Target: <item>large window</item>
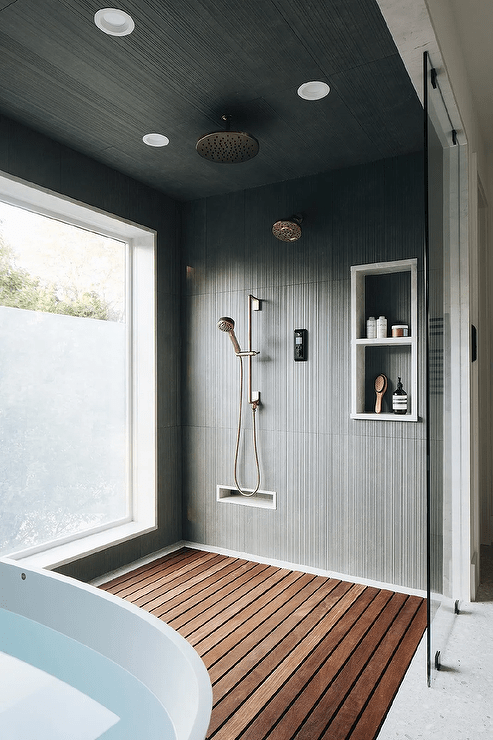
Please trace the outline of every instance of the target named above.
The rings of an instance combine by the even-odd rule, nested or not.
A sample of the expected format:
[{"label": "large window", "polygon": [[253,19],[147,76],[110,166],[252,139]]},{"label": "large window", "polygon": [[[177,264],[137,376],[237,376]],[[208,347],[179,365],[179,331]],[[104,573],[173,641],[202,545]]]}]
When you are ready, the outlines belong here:
[{"label": "large window", "polygon": [[154,233],[4,177],[0,179],[0,556],[29,557],[39,564],[53,565],[155,527],[155,388]]}]

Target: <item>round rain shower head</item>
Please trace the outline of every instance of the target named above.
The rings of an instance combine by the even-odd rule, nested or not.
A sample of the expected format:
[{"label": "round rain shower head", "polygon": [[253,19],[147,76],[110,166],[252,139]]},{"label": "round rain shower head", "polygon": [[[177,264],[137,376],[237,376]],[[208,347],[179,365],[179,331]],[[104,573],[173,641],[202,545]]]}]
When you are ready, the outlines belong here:
[{"label": "round rain shower head", "polygon": [[273,235],[279,240],[289,242],[298,240],[301,236],[301,228],[302,216],[298,215],[294,215],[289,218],[291,219],[277,221],[272,228]]},{"label": "round rain shower head", "polygon": [[217,325],[218,329],[225,332],[230,332],[234,330],[235,323],[233,319],[229,317],[222,317],[218,320]]},{"label": "round rain shower head", "polygon": [[196,148],[198,154],[204,158],[217,163],[238,163],[250,160],[256,156],[259,150],[259,142],[251,135],[245,132],[230,130],[231,120],[231,116],[223,114],[222,119],[227,122],[225,131],[218,131],[206,134],[197,141]]}]

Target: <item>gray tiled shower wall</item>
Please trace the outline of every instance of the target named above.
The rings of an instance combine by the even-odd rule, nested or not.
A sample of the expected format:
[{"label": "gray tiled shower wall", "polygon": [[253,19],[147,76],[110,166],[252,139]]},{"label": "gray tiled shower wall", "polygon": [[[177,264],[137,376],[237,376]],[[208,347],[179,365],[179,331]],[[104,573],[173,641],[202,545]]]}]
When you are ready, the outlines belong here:
[{"label": "gray tiled shower wall", "polygon": [[[182,234],[184,287],[183,438],[183,537],[191,541],[413,588],[425,588],[425,456],[424,399],[419,398],[419,422],[350,420],[350,265],[418,257],[420,334],[419,389],[423,394],[423,196],[422,153],[415,154],[193,202],[182,206]],[[261,353],[253,361],[253,390],[260,390],[262,404],[256,416],[263,489],[277,492],[277,511],[216,503],[216,485],[233,485],[233,460],[238,409],[239,365],[228,336],[215,327],[219,316],[233,316],[241,346],[247,343],[247,297],[250,292],[262,300],[262,311],[253,313],[253,347]],[[255,468],[252,454],[251,413],[245,406],[239,470],[240,483],[249,488],[255,485]],[[299,212],[304,215],[302,239],[285,244],[271,236],[273,222]],[[308,329],[308,362],[293,362],[293,330]]]}]

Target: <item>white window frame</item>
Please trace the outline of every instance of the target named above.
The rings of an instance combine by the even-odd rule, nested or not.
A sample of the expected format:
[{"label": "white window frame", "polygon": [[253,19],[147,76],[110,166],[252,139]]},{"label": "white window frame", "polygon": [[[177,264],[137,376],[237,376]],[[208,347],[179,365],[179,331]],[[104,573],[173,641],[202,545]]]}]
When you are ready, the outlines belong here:
[{"label": "white window frame", "polygon": [[129,379],[129,414],[130,442],[129,459],[130,517],[122,522],[112,523],[93,531],[74,535],[58,541],[16,552],[8,557],[34,567],[53,568],[156,529],[157,525],[157,468],[156,355],[156,275],[155,266],[156,232],[4,173],[0,173],[0,199],[7,203],[99,233],[105,236],[127,242],[131,258],[129,262],[131,319],[129,323]]}]

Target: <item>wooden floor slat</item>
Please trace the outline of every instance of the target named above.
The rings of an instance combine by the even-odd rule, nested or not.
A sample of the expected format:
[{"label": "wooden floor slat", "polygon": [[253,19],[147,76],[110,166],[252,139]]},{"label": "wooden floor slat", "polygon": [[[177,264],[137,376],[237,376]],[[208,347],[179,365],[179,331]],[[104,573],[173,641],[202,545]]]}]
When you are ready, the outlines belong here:
[{"label": "wooden floor slat", "polygon": [[[184,623],[220,600],[237,581],[240,576],[250,570],[255,564],[233,559],[231,563],[223,563],[221,569],[217,568],[210,572],[207,578],[188,589],[186,602],[181,594],[153,609],[151,613],[161,618],[165,618],[167,622],[175,620],[175,630],[180,626],[180,617]],[[190,606],[190,599],[194,600],[194,606]]]},{"label": "wooden floor slat", "polygon": [[348,726],[352,729],[357,720],[359,715],[363,710],[369,696],[368,683],[372,683],[372,688],[380,679],[387,664],[397,647],[402,636],[403,626],[405,631],[416,613],[417,605],[409,598],[401,611],[401,618],[405,620],[403,625],[395,620],[387,631],[385,638],[378,645],[352,688],[350,701],[345,701],[321,737],[325,740],[342,740],[347,736]]},{"label": "wooden floor slat", "polygon": [[[358,645],[379,616],[391,598],[391,593],[382,591],[376,595],[354,625],[347,625],[347,633],[340,635],[341,639],[337,645],[337,633],[330,634],[320,644],[303,666],[303,670],[297,671],[293,680],[282,689],[268,708],[273,724],[276,718],[280,716],[282,709],[290,703],[289,709],[282,717],[269,736],[269,740],[283,740],[295,728],[300,728],[333,681],[337,678],[337,688],[343,692],[343,679],[341,675]],[[322,712],[315,712],[314,719],[323,717]],[[318,737],[325,727],[326,722],[324,717],[324,725],[314,737]],[[251,731],[246,736],[254,737]],[[251,729],[255,729],[254,724]]]},{"label": "wooden floor slat", "polygon": [[167,570],[172,573],[176,563],[183,565],[188,562],[201,558],[203,554],[199,551],[189,550],[184,549],[153,561],[149,564],[143,565],[133,571],[124,574],[111,580],[100,586],[101,589],[108,591],[116,595],[128,584],[132,585],[139,584],[149,577],[151,581],[155,572],[160,575],[164,574]]},{"label": "wooden floor slat", "polygon": [[[246,731],[253,718],[258,716],[261,711],[298,670],[302,670],[304,663],[324,638],[327,630],[339,628],[339,632],[349,630],[367,606],[371,596],[367,590],[355,596],[357,588],[348,591],[331,611],[332,620],[321,619],[307,635],[299,635],[300,639],[296,646],[284,658],[276,667],[267,660],[264,666],[266,670],[261,674],[257,671],[251,678],[249,688],[252,688],[253,678],[257,679],[255,689],[245,700],[240,708],[236,709],[234,703],[238,690],[227,696],[230,712],[230,717],[215,734],[210,732],[211,736],[218,740],[225,740],[231,737],[237,737]],[[256,724],[255,732],[249,737],[256,737],[260,731],[262,738],[271,723],[270,715],[262,713]],[[241,688],[248,686],[248,681],[242,681]],[[211,722],[210,730],[215,728]]]},{"label": "wooden floor slat", "polygon": [[[386,607],[381,613],[374,613],[372,620],[357,626],[364,628],[356,631],[356,635],[352,636],[353,642],[349,651],[344,651],[343,660],[335,660],[335,655],[324,665],[318,677],[325,689],[316,707],[316,711],[312,711],[299,732],[299,738],[305,740],[312,737],[322,737],[328,724],[337,714],[348,698],[357,678],[361,673],[372,654],[375,646],[392,624],[395,617],[402,607],[406,597],[396,593],[393,599],[387,599]],[[352,708],[355,701],[352,695],[349,704]]]},{"label": "wooden floor slat", "polygon": [[232,621],[236,617],[241,618],[243,609],[260,597],[270,588],[278,583],[287,575],[287,571],[280,571],[276,569],[271,572],[262,567],[262,569],[254,568],[251,572],[255,571],[255,575],[239,585],[219,602],[220,611],[217,604],[202,614],[200,620],[192,620],[180,630],[181,634],[187,636],[192,645],[197,646],[208,639],[213,632],[215,643],[231,632],[237,622]]},{"label": "wooden floor slat", "polygon": [[[231,692],[235,688],[234,697],[239,698],[240,694],[243,698],[247,698],[265,679],[296,647],[299,643],[322,619],[325,608],[321,603],[313,604],[313,609],[304,611],[299,615],[294,614],[288,619],[276,626],[269,636],[255,647],[225,676],[213,684],[216,701],[216,707],[215,716],[211,725],[219,721],[221,715],[220,702],[227,702],[231,700]],[[339,601],[350,589],[350,584],[344,584],[339,583],[331,591],[333,598]],[[358,591],[354,591],[352,595],[355,599]],[[329,599],[330,594],[324,598]]]},{"label": "wooden floor slat", "polygon": [[207,739],[215,740],[374,740],[426,627],[426,603],[421,598],[220,555],[185,548],[113,579],[100,587],[143,608],[164,620],[189,640],[202,657],[211,677],[214,703]]},{"label": "wooden floor slat", "polygon": [[131,593],[128,586],[122,597],[130,596],[134,604],[144,607],[149,611],[156,605],[164,603],[175,596],[187,592],[189,586],[199,583],[206,578],[210,567],[212,567],[220,562],[220,556],[213,556],[200,561],[194,561],[194,562],[178,569],[171,579],[169,574],[161,578],[157,578],[154,583],[148,584]]},{"label": "wooden floor slat", "polygon": [[194,592],[200,600],[200,594],[209,586],[212,579],[217,575],[217,580],[221,578],[223,567],[232,566],[240,569],[250,569],[251,564],[242,565],[237,563],[226,564],[217,558],[206,563],[198,563],[187,574],[186,570],[175,579],[166,579],[158,584],[158,588],[137,598],[134,602],[157,615],[175,604],[184,603],[183,595],[187,594],[186,602],[191,588]]},{"label": "wooden floor slat", "polygon": [[422,600],[418,607],[417,616],[413,620],[393,656],[358,720],[356,725],[351,734],[351,740],[368,740],[375,727],[379,729],[386,715],[382,713],[382,706],[390,706],[400,683],[400,677],[403,666],[409,665],[423,632],[422,625],[426,620],[426,602]]},{"label": "wooden floor slat", "polygon": [[219,643],[203,654],[203,659],[213,680],[217,680],[271,634],[276,626],[283,623],[295,609],[308,599],[319,587],[312,576],[294,572],[286,588],[268,601],[261,609],[257,610],[254,603],[248,610],[248,618],[232,632]]},{"label": "wooden floor slat", "polygon": [[[286,608],[281,606],[281,612],[273,620],[269,619],[264,628],[254,616],[250,619],[249,623],[244,625],[245,629],[250,631],[252,638],[247,638],[248,644],[247,657],[259,656],[265,639],[270,644],[265,648],[267,652],[277,645],[281,638],[288,633],[313,609],[317,608],[321,603],[337,585],[337,581],[331,582],[329,585],[316,581],[306,588],[298,582],[298,592],[292,604]],[[233,621],[229,627],[229,634],[233,639],[233,643],[224,643],[231,650],[238,649],[244,651],[239,639],[235,644],[234,639],[239,625]],[[201,646],[201,655],[207,658],[209,651],[215,648],[220,649],[220,644],[211,639],[208,641],[204,641]],[[243,634],[241,625],[238,633],[240,639]],[[224,651],[224,659],[229,654]]]}]

